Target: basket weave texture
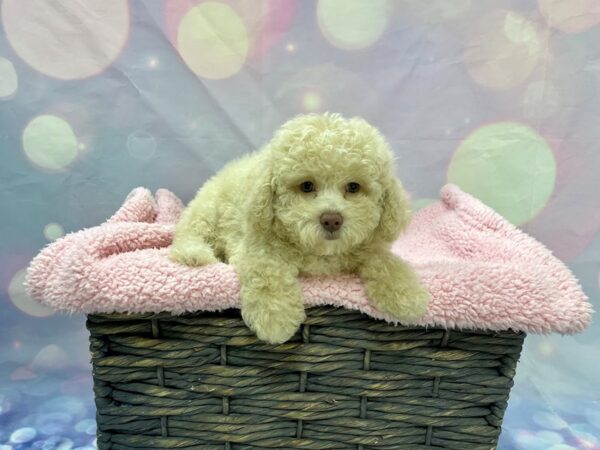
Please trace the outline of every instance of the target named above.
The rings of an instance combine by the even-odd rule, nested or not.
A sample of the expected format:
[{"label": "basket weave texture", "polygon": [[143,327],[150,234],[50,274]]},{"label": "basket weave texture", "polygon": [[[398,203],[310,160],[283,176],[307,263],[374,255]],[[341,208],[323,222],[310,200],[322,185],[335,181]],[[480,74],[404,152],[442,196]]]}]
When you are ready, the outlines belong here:
[{"label": "basket weave texture", "polygon": [[237,310],[214,313],[198,313],[175,316],[168,313],[88,315],[97,413],[98,449],[187,449],[194,450],[317,449],[430,450],[443,448],[462,450],[488,450],[496,448],[503,416],[525,334],[513,332],[460,331],[396,326],[372,319],[358,312],[330,307],[307,309],[307,321],[290,342],[277,346],[261,343],[243,323]]}]

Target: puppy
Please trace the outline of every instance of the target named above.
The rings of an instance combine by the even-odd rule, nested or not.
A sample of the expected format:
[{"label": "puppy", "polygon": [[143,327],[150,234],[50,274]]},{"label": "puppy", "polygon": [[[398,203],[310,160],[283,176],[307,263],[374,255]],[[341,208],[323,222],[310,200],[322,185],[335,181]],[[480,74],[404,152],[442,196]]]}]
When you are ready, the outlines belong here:
[{"label": "puppy", "polygon": [[414,322],[426,312],[428,295],[409,265],[390,252],[390,246],[409,222],[410,208],[406,193],[393,173],[393,155],[384,139],[376,129],[360,118],[347,119],[335,114],[297,116],[285,123],[265,147],[228,164],[217,174],[206,182],[184,211],[176,229],[170,252],[171,259],[193,267],[224,261],[234,266],[240,281],[243,319],[259,338],[270,343],[283,343],[292,336],[305,319],[302,293],[298,280],[298,275],[329,275],[341,273],[355,273],[362,279],[367,293],[376,307],[401,321]]}]

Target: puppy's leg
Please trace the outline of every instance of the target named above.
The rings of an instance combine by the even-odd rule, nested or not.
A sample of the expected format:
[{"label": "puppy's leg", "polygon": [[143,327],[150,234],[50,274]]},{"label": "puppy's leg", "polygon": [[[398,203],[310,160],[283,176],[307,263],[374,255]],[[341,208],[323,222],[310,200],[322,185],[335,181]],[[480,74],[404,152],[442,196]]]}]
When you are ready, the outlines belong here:
[{"label": "puppy's leg", "polygon": [[241,286],[242,317],[249,328],[253,330],[259,339],[274,344],[283,343],[292,337],[306,318],[300,285],[297,278],[298,274],[298,269],[275,255],[269,255],[262,251],[246,252],[240,256],[231,257],[231,261],[237,271]]},{"label": "puppy's leg", "polygon": [[423,316],[426,311],[429,298],[428,291],[419,283],[415,272],[407,263],[387,250],[377,253],[373,253],[364,260],[358,271],[368,295],[379,310],[387,313],[401,321],[414,322]]},{"label": "puppy's leg", "polygon": [[209,243],[215,234],[216,214],[216,206],[210,196],[211,192],[203,188],[184,210],[176,228],[169,254],[170,259],[191,266],[200,266],[219,262],[213,249]]}]

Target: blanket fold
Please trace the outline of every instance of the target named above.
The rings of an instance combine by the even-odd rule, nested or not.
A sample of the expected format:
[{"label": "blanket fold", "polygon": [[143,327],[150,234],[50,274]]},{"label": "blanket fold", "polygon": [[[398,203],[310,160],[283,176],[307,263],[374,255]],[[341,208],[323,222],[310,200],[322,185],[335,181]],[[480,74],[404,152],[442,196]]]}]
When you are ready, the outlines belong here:
[{"label": "blanket fold", "polygon": [[[416,325],[456,328],[571,334],[582,331],[591,321],[592,307],[570,270],[537,240],[519,230],[491,209],[453,185],[446,185],[440,192],[440,201],[416,213],[408,229],[393,245],[393,251],[413,265],[432,297],[427,313]],[[176,314],[201,310],[212,311],[239,307],[239,283],[233,267],[223,263],[197,268],[187,267],[168,260],[168,247],[172,241],[175,225],[184,207],[181,201],[167,189],[159,189],[154,197],[146,188],[135,188],[116,213],[101,225],[69,234],[45,247],[33,260],[28,268],[26,282],[30,295],[42,303],[61,311],[90,313],[171,311]],[[302,278],[301,282],[307,306],[327,304],[359,310],[375,318],[395,322],[374,308],[367,296],[360,281],[354,275]]]}]

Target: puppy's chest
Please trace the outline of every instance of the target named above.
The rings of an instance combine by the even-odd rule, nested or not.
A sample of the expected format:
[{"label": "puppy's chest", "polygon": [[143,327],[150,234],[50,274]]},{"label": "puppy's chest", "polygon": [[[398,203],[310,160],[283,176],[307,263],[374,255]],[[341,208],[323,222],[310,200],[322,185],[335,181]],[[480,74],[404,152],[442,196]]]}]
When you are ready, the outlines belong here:
[{"label": "puppy's chest", "polygon": [[350,258],[337,255],[329,255],[325,256],[305,256],[299,268],[301,275],[333,275],[335,274],[352,272],[354,269],[353,264],[350,263]]}]

